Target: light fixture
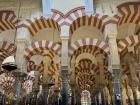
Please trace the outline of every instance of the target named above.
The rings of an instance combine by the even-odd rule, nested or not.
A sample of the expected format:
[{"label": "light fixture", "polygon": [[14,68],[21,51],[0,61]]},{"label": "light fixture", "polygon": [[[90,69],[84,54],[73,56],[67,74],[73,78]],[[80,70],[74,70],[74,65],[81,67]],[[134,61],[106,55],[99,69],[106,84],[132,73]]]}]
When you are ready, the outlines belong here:
[{"label": "light fixture", "polygon": [[10,56],[6,58],[2,63],[2,67],[3,69],[8,71],[12,71],[17,69],[17,65],[15,64],[15,60],[13,56]]}]

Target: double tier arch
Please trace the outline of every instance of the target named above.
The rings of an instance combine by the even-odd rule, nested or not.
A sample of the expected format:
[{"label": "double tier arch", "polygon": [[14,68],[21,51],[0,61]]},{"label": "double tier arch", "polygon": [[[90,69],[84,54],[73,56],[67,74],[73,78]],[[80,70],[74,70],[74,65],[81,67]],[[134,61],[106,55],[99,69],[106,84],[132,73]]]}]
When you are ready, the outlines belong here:
[{"label": "double tier arch", "polygon": [[83,46],[89,46],[87,45],[95,46],[101,49],[106,53],[109,53],[109,47],[108,43],[105,42],[97,39],[89,38],[83,38],[85,39],[81,39],[71,44],[69,48],[69,56],[73,55],[75,51],[79,48]]},{"label": "double tier arch", "polygon": [[6,11],[2,10],[4,11],[0,11],[0,32],[13,29],[16,29],[17,25],[18,27],[18,22],[19,22],[14,12],[15,11],[9,11],[11,10],[7,11],[9,10]]},{"label": "double tier arch", "polygon": [[29,30],[31,37],[33,41],[39,41],[44,40],[56,42],[61,43],[60,34],[61,29],[60,27],[61,23],[59,23],[59,20],[55,19],[58,17],[56,16],[48,18],[46,18],[42,16],[39,17],[30,19],[29,19],[23,22],[23,26],[27,28]]},{"label": "double tier arch", "polygon": [[[39,83],[42,82],[42,76],[44,73],[45,66],[43,62],[44,51],[47,51],[47,54],[45,56],[49,57],[50,61],[51,59],[50,64],[48,68],[48,72],[47,70],[48,74],[46,75],[50,76],[47,78],[52,78],[53,76],[58,75],[58,78],[59,84],[61,79],[59,75],[60,67],[60,62],[57,62],[58,59],[59,61],[61,54],[61,44],[56,43],[51,41],[41,40],[43,41],[38,41],[34,42],[27,48],[25,50],[24,56],[28,63],[28,72],[33,71],[38,71],[39,73],[39,75],[40,79],[38,81]],[[37,65],[35,61],[37,60],[41,62],[38,64]],[[35,59],[32,58],[35,57]]]},{"label": "double tier arch", "polygon": [[140,3],[138,2],[128,2],[121,4],[117,6],[118,11],[117,15],[114,16],[117,26],[118,29],[118,33],[117,38],[119,39],[123,39],[125,37],[129,36],[130,34],[133,35],[137,33],[138,34],[139,34],[140,22]]}]

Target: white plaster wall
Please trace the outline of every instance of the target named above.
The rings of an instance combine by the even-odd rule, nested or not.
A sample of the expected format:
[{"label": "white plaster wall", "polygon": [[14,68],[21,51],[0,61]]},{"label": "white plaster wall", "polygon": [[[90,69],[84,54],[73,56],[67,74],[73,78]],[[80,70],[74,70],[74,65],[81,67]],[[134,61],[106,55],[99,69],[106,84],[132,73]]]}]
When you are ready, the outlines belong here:
[{"label": "white plaster wall", "polygon": [[83,6],[84,6],[85,2],[85,0],[53,0],[53,9],[59,10],[60,11],[64,13],[66,13],[70,10],[76,7]]},{"label": "white plaster wall", "polygon": [[121,4],[126,2],[130,2],[131,1],[131,2],[138,1],[140,0],[95,0],[94,1],[94,8],[96,13],[102,14],[106,14],[112,16],[117,13],[117,8],[116,7]]},{"label": "white plaster wall", "polygon": [[7,30],[9,31],[4,31],[0,33],[0,42],[7,41],[10,43],[14,43],[15,34],[15,30]]}]

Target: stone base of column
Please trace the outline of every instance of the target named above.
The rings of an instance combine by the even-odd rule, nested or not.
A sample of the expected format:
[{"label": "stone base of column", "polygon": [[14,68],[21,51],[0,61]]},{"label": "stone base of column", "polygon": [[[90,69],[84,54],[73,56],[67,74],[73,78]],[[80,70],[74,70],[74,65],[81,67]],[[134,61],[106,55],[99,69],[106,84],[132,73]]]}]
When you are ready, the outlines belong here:
[{"label": "stone base of column", "polygon": [[117,105],[122,105],[122,97],[121,92],[120,79],[120,73],[121,75],[120,69],[115,69],[113,70],[114,78],[114,83],[113,81],[114,89],[114,104]]},{"label": "stone base of column", "polygon": [[0,105],[6,105],[6,95],[4,94],[0,94]]},{"label": "stone base of column", "polygon": [[27,76],[28,75],[24,72],[17,71],[13,72],[13,75],[17,78],[23,78]]},{"label": "stone base of column", "polygon": [[33,91],[31,95],[31,105],[38,105],[37,102],[38,101],[37,97],[39,90],[40,89],[35,88],[37,89],[33,89]]},{"label": "stone base of column", "polygon": [[134,103],[135,105],[139,105],[138,102],[137,95],[136,91],[133,91]]},{"label": "stone base of column", "polygon": [[49,88],[47,84],[43,84],[42,87],[42,105],[48,105],[48,90]]},{"label": "stone base of column", "polygon": [[21,86],[21,79],[22,79],[27,76],[27,74],[23,72],[18,71],[14,72],[13,73],[13,74],[16,78],[15,82],[15,86],[14,90],[15,88],[14,93],[13,105],[19,105],[18,102],[19,104],[19,99]]},{"label": "stone base of column", "polygon": [[68,67],[67,66],[63,66],[61,67],[62,71],[61,69],[62,81],[62,94],[61,92],[62,98],[62,105],[68,105],[68,78],[69,74]]},{"label": "stone base of column", "polygon": [[55,94],[54,105],[59,105],[59,94],[60,90],[58,89],[56,89],[54,90]]}]

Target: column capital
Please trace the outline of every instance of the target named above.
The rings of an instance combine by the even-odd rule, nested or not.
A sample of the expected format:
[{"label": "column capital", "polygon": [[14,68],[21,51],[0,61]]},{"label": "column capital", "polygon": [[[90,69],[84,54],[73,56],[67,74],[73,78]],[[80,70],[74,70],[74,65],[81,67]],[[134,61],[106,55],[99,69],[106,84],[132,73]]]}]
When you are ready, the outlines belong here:
[{"label": "column capital", "polygon": [[114,68],[113,70],[113,74],[115,79],[120,79],[121,74],[121,70],[119,69]]},{"label": "column capital", "polygon": [[110,56],[112,67],[113,65],[116,69],[116,67],[119,68],[116,66],[120,65],[120,60],[118,52],[118,48],[117,44],[116,39],[117,34],[115,33],[110,33],[112,34],[108,35],[109,39],[109,44],[110,52]]},{"label": "column capital", "polygon": [[112,66],[112,70],[120,70],[121,67],[119,66],[121,65],[117,65],[113,64]]},{"label": "column capital", "polygon": [[108,33],[108,38],[111,39],[116,39],[117,35],[117,33],[110,33],[109,35]]},{"label": "column capital", "polygon": [[61,36],[61,40],[68,40],[69,38],[69,36]]},{"label": "column capital", "polygon": [[61,69],[61,74],[64,75],[68,75],[69,74],[68,67],[69,66],[62,66]]},{"label": "column capital", "polygon": [[31,39],[29,31],[26,27],[21,27],[17,29],[17,31],[16,42],[22,42],[28,44],[29,44],[31,43]]},{"label": "column capital", "polygon": [[103,65],[104,63],[104,55],[102,54],[97,54],[96,59],[97,57],[97,63],[99,63],[99,65]]},{"label": "column capital", "polygon": [[112,33],[117,33],[118,32],[117,29],[117,25],[115,24],[107,24],[105,28],[105,36],[108,36]]},{"label": "column capital", "polygon": [[64,25],[62,26],[61,27],[61,32],[60,36],[69,36],[69,28],[71,27]]},{"label": "column capital", "polygon": [[61,69],[61,75],[63,79],[68,79],[69,78],[71,73],[69,72],[71,71],[69,71],[67,66],[62,66]]}]

